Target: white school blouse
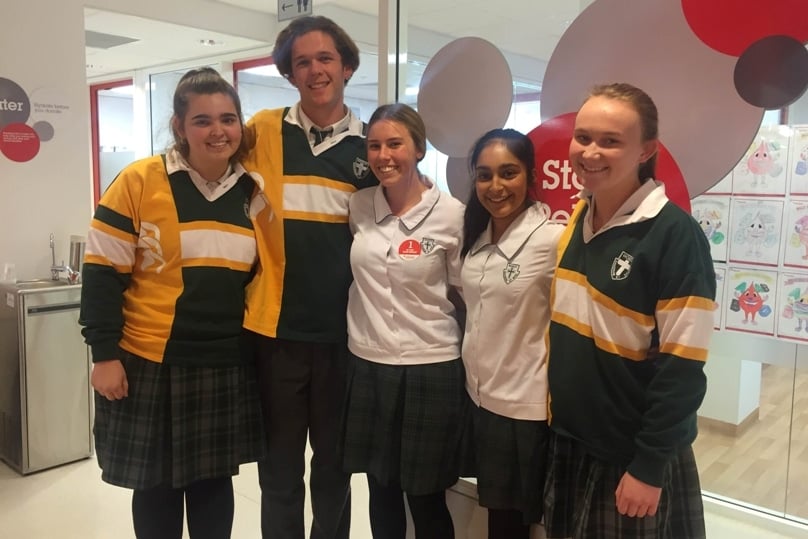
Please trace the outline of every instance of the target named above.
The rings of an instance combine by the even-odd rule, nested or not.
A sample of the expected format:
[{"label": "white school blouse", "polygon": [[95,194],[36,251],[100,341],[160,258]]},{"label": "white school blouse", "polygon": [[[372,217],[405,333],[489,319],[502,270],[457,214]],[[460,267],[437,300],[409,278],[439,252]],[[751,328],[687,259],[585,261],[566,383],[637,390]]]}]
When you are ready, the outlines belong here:
[{"label": "white school blouse", "polygon": [[431,180],[424,178],[429,188],[422,193],[420,202],[400,217],[392,214],[380,185],[355,192],[350,199],[350,227],[354,234],[350,257],[354,280],[349,290],[348,311],[348,344],[352,353],[368,361],[398,365],[428,364],[456,359],[460,356],[461,332],[454,316],[454,307],[448,298],[449,287],[460,285],[460,254],[464,205],[450,195],[440,191]]},{"label": "white school blouse", "polygon": [[556,263],[556,247],[564,225],[548,221],[551,210],[545,205],[536,202],[515,219],[496,244],[491,242],[491,223],[467,254],[462,267],[462,287],[467,309],[466,326],[462,349],[462,354],[466,371],[466,386],[471,399],[486,410],[510,418],[528,420],[547,420],[547,377],[545,335],[550,321],[550,289]]}]

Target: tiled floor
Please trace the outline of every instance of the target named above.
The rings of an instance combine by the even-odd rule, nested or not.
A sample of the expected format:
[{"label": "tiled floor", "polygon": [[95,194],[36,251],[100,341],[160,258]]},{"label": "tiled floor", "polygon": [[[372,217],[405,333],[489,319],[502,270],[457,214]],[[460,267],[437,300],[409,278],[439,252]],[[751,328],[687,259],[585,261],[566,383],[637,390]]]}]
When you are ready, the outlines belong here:
[{"label": "tiled floor", "polygon": [[[132,539],[129,491],[107,485],[100,481],[98,468],[93,458],[23,477],[0,462],[0,539]],[[746,539],[808,537],[808,528],[788,526],[777,520],[769,520],[756,513],[749,515],[730,510],[724,503],[707,502],[708,538],[713,539]],[[236,510],[233,539],[259,539],[259,492],[255,465],[242,467],[242,473],[235,480]],[[456,521],[458,539],[483,537],[479,529],[484,527],[484,512],[475,509],[474,501],[459,494],[453,494],[450,501]],[[367,520],[367,491],[363,476],[354,476],[353,483],[352,539],[367,539],[371,537]]]}]

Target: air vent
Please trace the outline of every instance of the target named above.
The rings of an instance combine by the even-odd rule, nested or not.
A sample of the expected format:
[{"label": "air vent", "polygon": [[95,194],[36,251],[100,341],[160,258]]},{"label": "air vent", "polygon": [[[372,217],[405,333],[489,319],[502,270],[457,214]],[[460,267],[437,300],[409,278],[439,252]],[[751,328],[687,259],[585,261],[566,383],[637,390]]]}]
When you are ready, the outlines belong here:
[{"label": "air vent", "polygon": [[93,48],[106,49],[137,41],[139,40],[123,36],[115,35],[85,30],[85,46]]}]

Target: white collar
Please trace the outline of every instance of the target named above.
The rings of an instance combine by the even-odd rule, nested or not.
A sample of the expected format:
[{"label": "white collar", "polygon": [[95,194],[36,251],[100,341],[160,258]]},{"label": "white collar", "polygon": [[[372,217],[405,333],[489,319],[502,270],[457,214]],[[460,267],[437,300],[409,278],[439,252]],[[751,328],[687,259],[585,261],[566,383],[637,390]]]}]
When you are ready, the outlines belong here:
[{"label": "white collar", "polygon": [[[550,207],[543,203],[535,202],[523,211],[508,227],[495,245],[506,259],[510,260],[520,251],[522,247],[534,232],[550,219]],[[492,236],[492,223],[490,219],[485,231],[480,236],[470,250],[470,254],[474,255],[484,247],[488,245],[494,245],[491,240]]]},{"label": "white collar", "polygon": [[[440,191],[432,180],[425,176],[421,176],[421,180],[428,188],[421,193],[420,201],[398,218],[408,230],[412,230],[418,226],[430,213],[440,198]],[[383,186],[378,185],[374,194],[374,217],[377,224],[392,215],[392,211],[384,195]]]},{"label": "white collar", "polygon": [[[315,156],[337,144],[344,138],[350,135],[364,137],[364,125],[362,121],[354,115],[351,109],[347,107],[347,112],[345,116],[337,122],[328,126],[316,126],[306,115],[303,111],[299,101],[295,106],[291,107],[284,119],[287,123],[300,127],[304,132],[312,148],[312,152]],[[327,138],[321,143],[315,146],[313,137],[310,133],[311,126],[321,129],[333,128],[333,135]]]},{"label": "white collar", "polygon": [[[592,226],[593,212],[588,210],[584,219],[583,227],[584,241],[588,242],[591,238],[611,228],[644,221],[655,217],[668,201],[665,191],[665,184],[649,178],[621,205],[609,220],[595,233]],[[594,195],[587,190],[583,190],[579,197],[587,202],[590,210],[593,206]]]},{"label": "white collar", "polygon": [[213,201],[219,198],[233,187],[241,176],[247,172],[241,164],[229,165],[223,176],[214,181],[209,181],[204,178],[194,169],[189,164],[186,160],[175,148],[171,148],[166,155],[166,170],[169,175],[181,170],[186,171],[194,184],[203,196],[209,201]]}]

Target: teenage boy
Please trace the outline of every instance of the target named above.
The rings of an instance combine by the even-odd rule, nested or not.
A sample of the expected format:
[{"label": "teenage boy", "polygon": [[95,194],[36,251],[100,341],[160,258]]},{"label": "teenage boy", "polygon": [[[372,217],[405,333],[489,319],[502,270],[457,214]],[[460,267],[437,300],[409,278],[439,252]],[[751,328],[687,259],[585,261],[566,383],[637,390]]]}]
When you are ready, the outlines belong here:
[{"label": "teenage boy", "polygon": [[377,183],[367,164],[363,124],[344,103],[344,87],[359,66],[359,49],[345,31],[327,17],[315,16],[294,19],[277,37],[272,57],[279,71],[299,92],[300,101],[291,108],[259,111],[251,121],[257,133],[256,149],[243,165],[264,177],[267,199],[276,217],[258,231],[260,265],[248,291],[244,326],[252,332],[268,446],[268,456],[258,464],[262,496],[262,535],[264,539],[304,539],[305,453],[307,436],[313,451],[310,473],[310,490],[313,519],[310,538],[348,539],[350,522],[350,475],[342,471],[337,451],[348,355],[346,327],[347,294],[352,279],[349,260],[351,234],[348,225],[348,200],[354,191]]}]

